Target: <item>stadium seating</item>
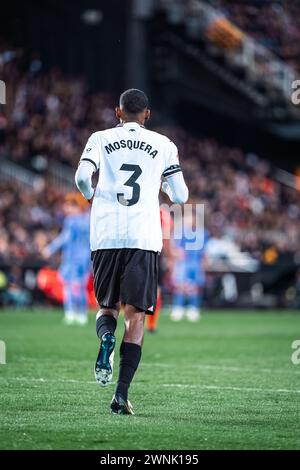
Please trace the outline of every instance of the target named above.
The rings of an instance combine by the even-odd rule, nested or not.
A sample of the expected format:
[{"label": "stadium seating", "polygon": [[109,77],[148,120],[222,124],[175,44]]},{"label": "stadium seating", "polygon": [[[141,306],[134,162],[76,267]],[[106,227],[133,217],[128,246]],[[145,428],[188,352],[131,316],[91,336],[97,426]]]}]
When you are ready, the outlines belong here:
[{"label": "stadium seating", "polygon": [[[281,254],[297,254],[300,244],[299,236],[300,230],[300,192],[281,184],[275,180],[271,164],[255,155],[243,153],[241,149],[224,147],[215,140],[191,135],[182,129],[174,127],[167,128],[158,127],[157,130],[169,136],[178,145],[185,176],[190,190],[191,201],[205,204],[206,226],[212,235],[233,240],[241,250],[249,253],[253,259],[273,264]],[[14,76],[14,88],[9,103],[0,113],[0,157],[16,163],[46,178],[52,161],[63,163],[74,170],[86,141],[91,132],[115,125],[113,97],[103,93],[89,94],[83,79],[66,77],[58,69],[44,75],[37,60],[25,61],[26,57],[17,51],[15,58],[2,65],[3,76]],[[29,190],[23,189],[16,181],[1,181],[0,228],[0,266],[21,265],[28,262],[42,265],[41,250],[59,231],[63,215],[61,206],[62,196],[58,188],[48,185]]]}]

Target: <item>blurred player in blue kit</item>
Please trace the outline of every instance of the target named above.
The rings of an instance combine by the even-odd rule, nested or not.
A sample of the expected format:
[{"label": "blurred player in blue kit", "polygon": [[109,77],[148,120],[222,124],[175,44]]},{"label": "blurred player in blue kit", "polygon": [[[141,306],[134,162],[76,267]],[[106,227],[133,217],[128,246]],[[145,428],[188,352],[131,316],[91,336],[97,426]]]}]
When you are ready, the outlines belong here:
[{"label": "blurred player in blue kit", "polygon": [[89,228],[90,216],[87,204],[81,195],[72,193],[67,195],[64,204],[64,210],[65,216],[62,231],[44,250],[44,255],[47,259],[56,253],[61,250],[62,258],[59,272],[63,282],[64,288],[64,304],[65,322],[68,324],[77,323],[81,325],[86,324],[88,320],[87,311],[87,283],[91,268],[91,262],[89,244]]},{"label": "blurred player in blue kit", "polygon": [[[195,217],[191,216],[190,218],[185,219],[186,227],[190,232],[187,236],[185,230],[181,240],[174,240],[175,250],[176,255],[173,276],[174,291],[173,300],[173,305],[171,313],[171,319],[175,321],[179,321],[186,317],[189,321],[196,322],[200,319],[203,297],[203,293],[205,282],[205,248],[209,237],[207,231],[202,227],[197,228],[195,225]],[[195,243],[198,234],[194,230],[203,230],[202,244]]]}]

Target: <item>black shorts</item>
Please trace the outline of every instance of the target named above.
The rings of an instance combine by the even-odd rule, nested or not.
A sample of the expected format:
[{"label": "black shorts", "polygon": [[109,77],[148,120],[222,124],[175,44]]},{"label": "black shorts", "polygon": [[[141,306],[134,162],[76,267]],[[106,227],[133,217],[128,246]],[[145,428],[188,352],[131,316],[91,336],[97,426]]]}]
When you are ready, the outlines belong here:
[{"label": "black shorts", "polygon": [[118,301],[132,305],[149,314],[154,314],[157,295],[158,279],[158,264],[159,254],[158,252],[136,249],[123,248],[121,249],[109,249],[97,250],[92,252],[92,257],[94,277],[94,289],[96,298],[100,306],[105,307],[113,307]]}]

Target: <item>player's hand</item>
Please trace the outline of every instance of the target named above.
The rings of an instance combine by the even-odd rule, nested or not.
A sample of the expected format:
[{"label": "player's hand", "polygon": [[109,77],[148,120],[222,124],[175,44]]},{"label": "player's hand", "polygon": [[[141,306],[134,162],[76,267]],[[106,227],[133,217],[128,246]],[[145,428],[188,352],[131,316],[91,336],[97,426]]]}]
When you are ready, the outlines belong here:
[{"label": "player's hand", "polygon": [[41,253],[44,259],[49,259],[50,255],[50,253],[47,247],[43,249]]},{"label": "player's hand", "polygon": [[166,194],[167,194],[168,186],[168,185],[167,181],[163,181],[161,185],[161,191],[165,193]]}]

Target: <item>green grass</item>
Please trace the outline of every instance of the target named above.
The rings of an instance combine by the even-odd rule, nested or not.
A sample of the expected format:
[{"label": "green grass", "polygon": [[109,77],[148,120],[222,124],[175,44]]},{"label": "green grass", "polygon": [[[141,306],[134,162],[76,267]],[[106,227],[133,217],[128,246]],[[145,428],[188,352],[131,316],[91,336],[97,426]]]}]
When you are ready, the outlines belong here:
[{"label": "green grass", "polygon": [[[291,363],[291,341],[300,338],[300,315],[286,312],[265,314],[246,312],[237,313],[207,312],[199,324],[193,325],[185,321],[177,324],[171,322],[166,314],[161,317],[158,335],[146,335],[141,365],[131,388],[130,399],[134,405],[136,416],[112,416],[109,412],[109,405],[113,391],[113,384],[103,390],[94,382],[93,368],[97,347],[92,316],[87,327],[67,327],[62,324],[62,312],[46,310],[34,312],[6,311],[0,313],[0,338],[7,343],[7,365],[0,365],[0,449],[211,449],[300,449],[300,367]],[[119,342],[122,329],[122,319],[120,319],[118,337]]]}]

